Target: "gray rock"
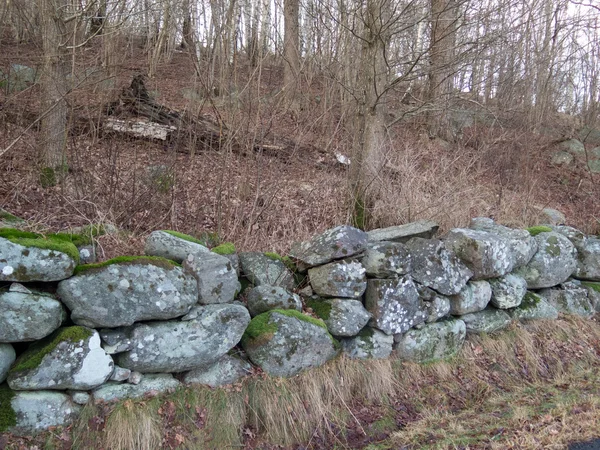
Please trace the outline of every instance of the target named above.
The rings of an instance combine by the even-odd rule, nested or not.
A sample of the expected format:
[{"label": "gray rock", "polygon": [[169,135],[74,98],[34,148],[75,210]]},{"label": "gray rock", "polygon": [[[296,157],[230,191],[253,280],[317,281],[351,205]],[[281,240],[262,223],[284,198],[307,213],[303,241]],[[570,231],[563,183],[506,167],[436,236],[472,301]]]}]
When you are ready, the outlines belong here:
[{"label": "gray rock", "polygon": [[325,323],[329,332],[334,336],[346,337],[355,336],[365,327],[372,316],[365,308],[360,300],[334,298],[334,299],[311,301],[308,304]]},{"label": "gray rock", "polygon": [[81,407],[73,403],[68,395],[58,392],[37,391],[33,392],[16,392],[11,401],[11,406],[16,416],[16,426],[9,428],[8,431],[14,434],[21,435],[34,434],[48,429],[52,427],[63,426],[70,424],[79,414]]},{"label": "gray rock", "polygon": [[325,264],[337,259],[346,258],[361,253],[366,249],[367,241],[367,234],[359,229],[349,226],[339,226],[328,230],[321,234],[314,237],[309,241],[296,243],[292,246],[289,256],[300,261],[299,269],[303,270],[311,267]]},{"label": "gray rock", "polygon": [[423,310],[426,318],[425,323],[432,323],[448,315],[451,307],[449,298],[438,293],[432,289],[426,287],[416,283],[417,290],[422,301],[424,309]]},{"label": "gray rock", "polygon": [[492,333],[503,329],[509,326],[512,320],[509,314],[502,310],[489,308],[482,311],[471,313],[461,316],[461,320],[465,322],[467,333]]},{"label": "gray rock", "polygon": [[139,385],[145,376],[141,373],[133,370],[127,380],[128,383],[135,385]]},{"label": "gray rock", "polygon": [[229,254],[221,255],[223,256],[229,260],[236,274],[236,277],[240,277],[241,270],[240,269],[240,262],[239,255],[236,253],[233,253]]},{"label": "gray rock", "polygon": [[114,368],[113,372],[109,379],[111,381],[115,381],[119,382],[123,381],[127,381],[131,375],[132,371],[128,369],[123,368],[119,366],[115,365]]},{"label": "gray rock", "polygon": [[241,291],[241,285],[237,277],[236,272],[228,258],[211,252],[212,253],[189,255],[183,264],[184,269],[193,275],[196,279],[198,283],[198,302],[203,305],[212,304],[219,304],[232,302],[236,295]]},{"label": "gray rock", "polygon": [[89,393],[82,391],[71,391],[73,392],[68,392],[68,393],[71,397],[72,402],[78,405],[86,405],[89,401],[91,399],[91,395]]},{"label": "gray rock", "polygon": [[379,359],[388,358],[391,354],[393,347],[394,337],[386,334],[376,329],[367,327],[359,335],[349,339],[345,339],[341,340],[342,351],[350,358],[355,359]]},{"label": "gray rock", "polygon": [[568,166],[572,163],[574,159],[573,155],[567,152],[563,151],[559,151],[552,154],[551,163],[555,165],[564,165]]},{"label": "gray rock", "polygon": [[560,312],[567,314],[576,315],[584,317],[592,317],[596,312],[589,299],[588,298],[587,290],[582,288],[577,289],[542,289],[537,293]]},{"label": "gray rock", "polygon": [[461,320],[446,320],[444,321],[428,324],[417,330],[411,330],[406,333],[395,338],[397,342],[395,348],[397,357],[401,360],[423,363],[447,359],[456,355],[461,348],[464,342],[466,334],[466,328],[465,323]]},{"label": "gray rock", "polygon": [[538,244],[538,250],[532,259],[527,265],[516,270],[515,274],[521,276],[526,280],[529,289],[537,289],[555,286],[567,280],[575,270],[577,265],[577,252],[575,248],[568,238],[556,232],[543,232],[534,237]]},{"label": "gray rock", "polygon": [[377,328],[389,335],[405,332],[412,327],[426,320],[421,313],[423,308],[417,289],[409,275],[396,279],[369,279],[365,297],[365,307],[373,316],[369,323],[371,327]]},{"label": "gray rock", "polygon": [[576,139],[569,139],[559,143],[558,148],[562,151],[567,152],[575,156],[585,155],[585,149],[584,144],[580,141]]},{"label": "gray rock", "polygon": [[171,374],[162,373],[160,374],[149,374],[143,377],[138,384],[120,383],[110,382],[98,388],[91,393],[95,402],[110,402],[119,400],[139,398],[147,396],[153,396],[161,393],[174,391],[180,386],[180,382],[174,378]]},{"label": "gray rock", "polygon": [[14,362],[16,358],[16,354],[14,348],[9,344],[4,343],[0,343],[0,385],[5,380],[11,366]]},{"label": "gray rock", "polygon": [[[27,351],[18,358],[8,375],[8,385],[15,390],[40,390],[44,389],[57,390],[86,390],[94,388],[107,381],[114,369],[113,359],[100,347],[100,337],[96,331],[82,327],[67,327],[59,330],[49,337],[32,345]],[[39,363],[35,362],[39,358]]]},{"label": "gray rock", "polygon": [[145,247],[145,254],[151,256],[157,256],[166,258],[180,263],[186,259],[189,254],[206,253],[211,251],[203,245],[176,236],[166,231],[153,231],[146,240]]},{"label": "gray rock", "polygon": [[472,218],[470,228],[476,230],[485,231],[497,235],[505,241],[514,260],[514,268],[525,266],[531,259],[537,251],[537,242],[534,238],[527,230],[521,229],[512,229],[496,223],[492,219],[486,218]]},{"label": "gray rock", "polygon": [[369,242],[374,242],[387,241],[404,243],[415,237],[430,239],[435,235],[439,227],[437,223],[430,220],[423,220],[405,224],[381,229],[377,229],[367,232]]},{"label": "gray rock", "polygon": [[348,262],[344,261],[340,261],[309,269],[308,273],[312,288],[317,295],[327,297],[360,298],[365,291],[367,285],[365,271],[364,267],[358,262],[352,261]]},{"label": "gray rock", "polygon": [[93,327],[115,327],[131,325],[136,321],[169,319],[185,315],[197,301],[198,293],[196,280],[177,266],[161,265],[153,260],[140,259],[139,261],[111,264],[100,268],[87,270],[69,279],[59,283],[57,294],[71,311],[71,318],[75,324]]},{"label": "gray rock", "polygon": [[163,372],[181,372],[208,365],[215,362],[239,342],[250,320],[250,315],[243,306],[228,304],[226,305],[206,305],[198,318],[184,322],[174,321],[155,322],[133,325],[131,332],[131,339],[133,346],[133,350],[116,355],[115,361],[119,366],[144,373]]},{"label": "gray rock", "polygon": [[564,214],[556,209],[550,208],[541,208],[540,213],[540,223],[545,224],[554,225],[558,225],[566,223],[566,218]]},{"label": "gray rock", "polygon": [[275,309],[293,309],[298,311],[302,311],[302,301],[299,296],[281,287],[261,285],[250,290],[247,295],[247,306],[251,316],[253,317],[267,311]]},{"label": "gray rock", "polygon": [[[69,255],[60,251],[28,246],[12,242],[7,239],[0,237],[0,281],[15,281],[22,282],[41,281],[46,282],[63,280],[71,276],[76,265],[76,261]],[[75,247],[71,245],[74,251],[77,251]],[[41,238],[40,241],[45,242]]]},{"label": "gray rock", "polygon": [[525,321],[526,320],[532,320],[549,319],[553,320],[558,318],[558,310],[541,297],[531,292],[527,292],[520,305],[516,308],[505,310],[513,319]]},{"label": "gray rock", "polygon": [[501,278],[489,280],[492,292],[491,302],[493,306],[499,309],[507,309],[519,306],[527,291],[527,281],[523,278],[517,275],[509,274]]},{"label": "gray rock", "polygon": [[405,246],[401,243],[387,242],[377,242],[373,243],[369,243],[361,261],[366,270],[367,275],[376,278],[381,278],[396,277],[410,272],[411,268],[411,256]]},{"label": "gray rock", "polygon": [[456,294],[461,291],[473,274],[455,255],[447,250],[442,241],[438,240],[428,240],[420,238],[413,238],[406,244],[412,256],[413,265],[411,275],[413,279],[423,285],[431,288],[444,295],[451,295]]},{"label": "gray rock", "polygon": [[590,236],[580,240],[571,239],[577,250],[577,266],[573,274],[575,278],[592,281],[600,281],[600,238]]},{"label": "gray rock", "polygon": [[11,291],[0,294],[0,342],[24,342],[38,340],[50,334],[58,328],[66,318],[66,313],[61,303],[51,296],[42,294],[17,292],[11,289]]},{"label": "gray rock", "polygon": [[447,235],[445,239],[445,244],[447,248],[455,253],[467,266],[473,273],[472,280],[477,280],[493,278],[502,276],[508,273],[515,267],[516,259],[505,239],[486,231],[467,229],[453,229]]},{"label": "gray rock", "polygon": [[243,252],[239,254],[241,270],[245,276],[253,285],[258,286],[265,285],[282,287],[286,289],[292,289],[294,286],[294,279],[292,274],[282,261],[269,257],[262,253],[258,252]]},{"label": "gray rock", "polygon": [[483,279],[479,281],[473,281],[468,283],[459,294],[450,297],[450,301],[451,307],[449,312],[453,315],[462,315],[475,312],[480,311],[486,308],[491,299],[492,291],[489,283]]},{"label": "gray rock", "polygon": [[242,378],[248,375],[252,370],[252,366],[247,362],[237,358],[232,357],[228,355],[225,355],[216,362],[208,366],[198,368],[186,373],[182,381],[187,384],[203,384],[214,388],[221,386],[233,384],[237,382]]},{"label": "gray rock", "polygon": [[588,298],[590,302],[596,311],[596,312],[600,312],[600,283],[584,282],[581,287],[587,291]]},{"label": "gray rock", "polygon": [[248,328],[242,340],[242,345],[251,361],[272,376],[291,377],[306,369],[320,366],[337,355],[336,342],[327,331],[325,324],[293,310],[274,310],[262,314],[254,318]]},{"label": "gray rock", "polygon": [[96,263],[97,259],[96,249],[94,245],[87,245],[78,247],[80,264],[87,264]]},{"label": "gray rock", "polygon": [[102,342],[103,349],[110,355],[131,350],[133,347],[130,337],[130,333],[131,329],[127,328],[117,328],[115,329],[103,329],[99,331]]}]

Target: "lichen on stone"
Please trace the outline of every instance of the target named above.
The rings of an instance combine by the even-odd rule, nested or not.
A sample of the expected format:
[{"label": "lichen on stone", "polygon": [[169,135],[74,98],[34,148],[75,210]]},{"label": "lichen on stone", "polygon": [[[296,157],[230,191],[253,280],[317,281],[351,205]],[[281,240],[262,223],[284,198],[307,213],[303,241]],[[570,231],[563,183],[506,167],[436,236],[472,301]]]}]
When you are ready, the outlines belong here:
[{"label": "lichen on stone", "polygon": [[180,264],[166,258],[151,256],[121,256],[103,262],[76,266],[74,271],[74,275],[77,275],[87,271],[99,269],[116,264],[128,265],[143,264],[150,264],[168,270],[172,269],[175,267],[180,267]]},{"label": "lichen on stone", "polygon": [[77,326],[63,328],[58,330],[48,337],[31,345],[17,360],[14,366],[11,368],[10,373],[22,372],[37,368],[41,363],[45,356],[51,352],[62,342],[67,341],[73,343],[78,343],[79,341],[87,339],[93,335],[93,331],[89,328]]}]

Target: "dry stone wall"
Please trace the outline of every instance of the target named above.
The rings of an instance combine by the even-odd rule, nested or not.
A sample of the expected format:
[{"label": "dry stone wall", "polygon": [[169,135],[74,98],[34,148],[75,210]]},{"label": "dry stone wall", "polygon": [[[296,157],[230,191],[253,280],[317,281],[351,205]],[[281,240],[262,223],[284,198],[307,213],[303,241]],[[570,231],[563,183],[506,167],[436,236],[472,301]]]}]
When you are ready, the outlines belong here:
[{"label": "dry stone wall", "polygon": [[475,218],[468,228],[455,229],[436,239],[437,224],[426,221],[366,232],[346,225],[330,229],[306,242],[295,243],[286,257],[270,253],[248,252],[238,254],[230,243],[210,250],[192,237],[169,231],[156,231],[147,238],[144,257],[123,257],[101,263],[79,264],[78,249],[87,262],[95,251],[91,243],[63,235],[42,236],[0,227],[0,432],[29,433],[69,423],[87,402],[105,402],[171,390],[183,384],[201,383],[215,387],[236,382],[258,367],[272,376],[290,377],[342,355],[351,358],[397,358],[408,361],[427,362],[451,357],[459,351],[468,333],[495,333],[516,320],[556,319],[560,313],[590,317],[600,310],[600,239],[563,225],[541,226],[526,230],[506,228],[487,218]]}]

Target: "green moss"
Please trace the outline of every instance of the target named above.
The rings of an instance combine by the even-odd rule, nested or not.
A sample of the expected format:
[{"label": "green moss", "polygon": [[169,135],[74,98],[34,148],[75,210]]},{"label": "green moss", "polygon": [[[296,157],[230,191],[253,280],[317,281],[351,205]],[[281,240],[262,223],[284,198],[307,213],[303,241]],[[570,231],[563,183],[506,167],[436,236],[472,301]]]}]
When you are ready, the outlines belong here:
[{"label": "green moss", "polygon": [[534,227],[527,228],[527,230],[530,234],[532,236],[536,236],[541,233],[544,232],[551,232],[553,231],[550,227],[546,226],[532,226]]},{"label": "green moss", "polygon": [[189,242],[195,243],[204,246],[204,242],[192,236],[175,231],[171,230],[162,230],[162,231],[171,235]]},{"label": "green moss", "polygon": [[12,407],[11,402],[15,395],[15,392],[9,388],[5,383],[0,386],[0,434],[6,431],[17,424],[16,419],[16,414]]},{"label": "green moss", "polygon": [[146,256],[121,256],[99,263],[80,265],[75,267],[74,276],[90,270],[100,269],[115,264],[129,265],[138,264],[148,264],[157,266],[168,270],[176,267],[180,267],[180,264],[162,257]]},{"label": "green moss", "polygon": [[311,317],[300,312],[296,310],[282,310],[277,309],[269,312],[277,312],[283,315],[301,320],[312,324],[318,326],[327,330],[327,326],[322,320]]},{"label": "green moss", "polygon": [[533,293],[528,291],[525,295],[521,303],[518,308],[524,310],[532,309],[537,307],[541,301],[541,297],[536,294]]},{"label": "green moss", "polygon": [[28,350],[23,353],[17,360],[9,373],[23,372],[37,368],[41,363],[44,357],[54,350],[61,342],[67,341],[73,343],[77,343],[92,336],[93,332],[91,329],[80,326],[74,326],[63,328],[58,330],[48,337],[31,345]]},{"label": "green moss", "polygon": [[241,341],[243,347],[247,347],[249,345],[268,342],[278,329],[277,325],[273,323],[269,323],[272,311],[268,311],[253,318],[243,334]]},{"label": "green moss", "polygon": [[599,293],[600,293],[600,283],[598,282],[581,281],[582,285],[586,286],[590,288]]},{"label": "green moss", "polygon": [[314,312],[319,317],[324,320],[328,320],[330,316],[331,308],[331,304],[326,301],[312,300],[308,300],[307,304]]},{"label": "green moss", "polygon": [[229,255],[234,254],[236,253],[236,249],[234,244],[230,242],[226,242],[224,243],[219,245],[211,249],[211,251],[217,254],[222,255]]},{"label": "green moss", "polygon": [[561,252],[559,242],[557,237],[555,236],[550,236],[547,240],[545,249],[546,253],[553,257],[557,257],[560,256]]},{"label": "green moss", "polygon": [[57,239],[67,242],[70,242],[77,247],[92,245],[95,237],[106,234],[106,230],[102,224],[95,224],[91,225],[84,226],[78,233],[70,232],[65,232],[55,233],[47,236]]},{"label": "green moss", "polygon": [[275,252],[264,252],[264,256],[276,261],[280,261],[283,262],[283,258],[278,254]]},{"label": "green moss", "polygon": [[66,254],[72,258],[77,264],[79,261],[79,252],[73,243],[64,237],[50,234],[45,238],[41,235],[35,233],[27,232],[10,228],[0,229],[0,238],[4,238],[16,244],[26,247],[33,247],[61,252]]},{"label": "green moss", "polygon": [[40,170],[40,183],[43,188],[53,187],[57,184],[57,180],[56,173],[54,169],[50,167],[45,167]]}]

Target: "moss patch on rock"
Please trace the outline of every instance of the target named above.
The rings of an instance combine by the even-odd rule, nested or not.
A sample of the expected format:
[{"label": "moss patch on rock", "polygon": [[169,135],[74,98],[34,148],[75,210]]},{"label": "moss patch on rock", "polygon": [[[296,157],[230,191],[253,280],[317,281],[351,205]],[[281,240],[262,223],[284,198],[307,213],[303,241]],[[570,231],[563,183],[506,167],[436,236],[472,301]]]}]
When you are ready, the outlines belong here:
[{"label": "moss patch on rock", "polygon": [[15,392],[9,388],[5,383],[0,386],[0,433],[4,432],[17,424],[16,418],[16,414],[12,407],[11,402],[15,395]]},{"label": "moss patch on rock", "polygon": [[317,316],[324,320],[328,320],[330,316],[331,310],[332,308],[330,303],[326,301],[312,300],[308,300],[307,304],[314,312]]},{"label": "moss patch on rock", "polygon": [[594,282],[586,281],[582,281],[581,284],[592,289],[593,290],[599,293],[600,293],[600,282]]},{"label": "moss patch on rock", "polygon": [[172,269],[175,267],[180,267],[180,264],[166,258],[151,256],[121,256],[103,262],[76,266],[74,272],[74,276],[91,270],[101,269],[108,266],[116,264],[124,265],[147,264],[153,265],[168,270]]},{"label": "moss patch on rock", "polygon": [[536,308],[542,300],[541,297],[534,293],[528,291],[525,295],[521,303],[518,307],[520,309],[524,310],[529,309]]},{"label": "moss patch on rock", "polygon": [[66,242],[70,242],[77,247],[79,247],[93,244],[94,238],[106,234],[105,227],[101,224],[93,224],[83,227],[79,232],[61,232],[48,235],[50,237],[61,240]]},{"label": "moss patch on rock", "polygon": [[212,252],[221,255],[229,255],[234,254],[236,253],[236,249],[234,244],[230,242],[226,242],[224,243],[219,245],[211,249]]},{"label": "moss patch on rock", "polygon": [[50,234],[45,237],[39,234],[19,230],[12,228],[4,228],[0,230],[0,237],[8,240],[13,243],[26,247],[32,247],[64,253],[73,259],[77,264],[79,261],[79,252],[76,246],[66,237],[56,234]]},{"label": "moss patch on rock", "polygon": [[530,234],[532,236],[536,236],[541,233],[544,232],[551,232],[553,231],[550,227],[546,226],[532,226],[534,227],[527,228],[527,230]]},{"label": "moss patch on rock", "polygon": [[161,230],[164,232],[178,238],[183,240],[201,245],[206,245],[202,241],[192,236],[186,234],[171,230]]},{"label": "moss patch on rock", "polygon": [[74,343],[84,340],[92,336],[93,332],[91,329],[80,326],[74,326],[63,328],[58,330],[48,337],[31,345],[17,360],[10,371],[11,374],[30,370],[37,368],[41,363],[44,357],[51,352],[62,342],[66,341]]}]

